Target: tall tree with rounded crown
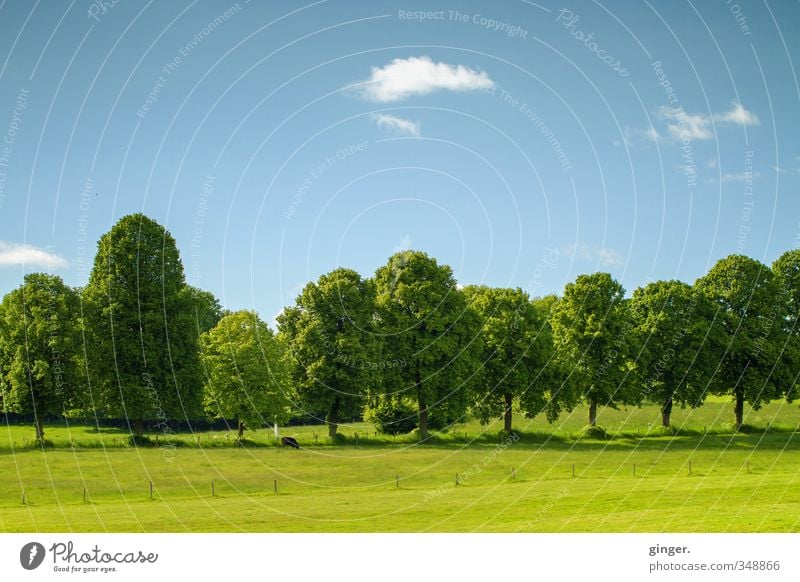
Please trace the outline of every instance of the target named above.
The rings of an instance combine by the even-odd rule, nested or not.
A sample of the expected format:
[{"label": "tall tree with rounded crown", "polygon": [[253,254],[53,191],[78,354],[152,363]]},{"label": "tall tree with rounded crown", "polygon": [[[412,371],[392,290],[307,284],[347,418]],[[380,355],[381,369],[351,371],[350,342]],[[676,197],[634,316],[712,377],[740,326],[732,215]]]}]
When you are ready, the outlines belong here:
[{"label": "tall tree with rounded crown", "polygon": [[409,393],[417,405],[420,437],[424,441],[429,435],[428,428],[429,412],[439,416],[447,422],[462,416],[466,409],[469,389],[480,366],[479,317],[468,305],[463,293],[458,289],[451,269],[422,252],[408,250],[399,252],[390,257],[386,265],[377,270],[374,277],[377,294],[378,331],[384,336],[385,358],[401,360],[405,365],[387,370],[385,388],[394,395]]},{"label": "tall tree with rounded crown", "polygon": [[171,234],[155,221],[142,214],[133,214],[121,218],[100,240],[89,281],[83,293],[85,322],[88,342],[88,359],[93,393],[97,404],[106,414],[126,418],[134,435],[142,436],[146,421],[156,421],[160,426],[172,420],[183,421],[198,418],[202,413],[202,378],[199,356],[199,342],[194,306],[186,286],[183,267],[175,241]]}]

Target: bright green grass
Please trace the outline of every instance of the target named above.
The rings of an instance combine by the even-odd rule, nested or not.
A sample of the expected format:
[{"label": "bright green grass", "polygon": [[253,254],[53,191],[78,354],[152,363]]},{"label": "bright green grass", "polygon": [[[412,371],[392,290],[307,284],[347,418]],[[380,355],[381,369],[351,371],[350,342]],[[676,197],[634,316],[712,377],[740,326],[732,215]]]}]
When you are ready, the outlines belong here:
[{"label": "bright green grass", "polygon": [[[685,434],[723,434],[732,432],[733,409],[730,400],[713,396],[702,406],[696,409],[675,409],[672,416],[673,428]],[[656,405],[615,409],[603,408],[599,410],[598,421],[613,437],[662,436],[660,413]],[[80,424],[70,427],[59,424],[46,427],[45,436],[55,447],[100,448],[117,448],[127,446],[128,432],[112,428],[97,429]],[[540,416],[532,420],[516,415],[514,428],[524,434],[528,440],[542,441],[552,437],[557,440],[571,440],[579,436],[587,423],[587,409],[582,406],[568,414],[564,414],[552,425]],[[745,424],[758,430],[795,431],[800,430],[800,406],[778,401],[766,405],[758,411],[746,408]],[[445,433],[437,433],[436,440],[442,443],[496,442],[498,432],[502,427],[502,422],[498,420],[485,427],[474,421],[456,424]],[[178,445],[204,448],[233,446],[235,434],[224,431],[206,431],[193,434],[166,435],[153,432],[149,436],[154,440],[158,435],[160,445],[174,443]],[[351,444],[355,444],[357,436],[359,445],[412,444],[417,440],[414,434],[394,437],[376,434],[373,426],[363,422],[341,425],[339,433]],[[28,425],[0,426],[0,450],[16,450],[32,446],[33,428]],[[295,436],[303,446],[323,446],[331,444],[327,438],[327,428],[322,426],[283,427],[280,434]],[[274,433],[270,430],[246,431],[245,436],[252,446],[270,446],[275,444]]]},{"label": "bright green grass", "polygon": [[[730,403],[712,402],[697,411],[678,411],[674,420],[679,425],[685,422],[687,430],[678,436],[646,435],[648,423],[658,419],[655,407],[608,412],[600,419],[615,435],[612,440],[577,439],[583,423],[583,410],[554,427],[520,420],[521,440],[502,448],[496,430],[471,423],[424,446],[372,437],[333,446],[320,436],[313,447],[313,433],[322,434],[321,426],[284,430],[311,446],[299,451],[260,446],[242,448],[208,446],[219,433],[200,435],[200,445],[170,449],[98,448],[11,449],[8,442],[30,433],[28,427],[3,427],[5,446],[0,442],[0,531],[564,531],[668,531],[699,532],[800,531],[800,434],[794,431],[799,416],[796,405],[773,404],[747,418],[755,427],[782,425],[780,430],[725,433]],[[48,427],[51,440],[125,439],[121,432]],[[343,426],[345,434],[366,433],[366,425]],[[269,443],[270,431],[256,431],[253,441]],[[149,481],[154,483],[154,500],[150,500]],[[193,443],[191,434],[175,437]],[[89,502],[82,502],[85,486]],[[213,479],[216,496],[210,496]]]}]

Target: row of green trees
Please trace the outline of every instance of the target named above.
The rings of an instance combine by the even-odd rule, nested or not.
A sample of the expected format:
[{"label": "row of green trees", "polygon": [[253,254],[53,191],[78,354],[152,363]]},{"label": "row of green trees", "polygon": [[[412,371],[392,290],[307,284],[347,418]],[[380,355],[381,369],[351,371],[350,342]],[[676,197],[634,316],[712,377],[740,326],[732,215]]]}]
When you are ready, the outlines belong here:
[{"label": "row of green trees", "polygon": [[341,267],[306,285],[293,304],[279,315],[276,334],[253,311],[226,312],[212,294],[187,285],[175,240],[161,225],[141,214],[124,217],[100,239],[91,275],[85,288],[72,289],[54,275],[28,274],[22,286],[6,295],[0,305],[0,396],[4,410],[33,416],[38,440],[44,437],[43,418],[50,416],[87,416],[127,419],[132,435],[141,437],[146,425],[169,434],[171,423],[208,417],[235,420],[240,439],[244,430],[299,417],[326,422],[333,438],[340,422],[364,415],[384,431],[398,432],[417,427],[422,439],[471,413],[482,421],[502,417],[509,433],[515,411],[531,418],[543,413],[551,422],[583,401],[589,406],[589,425],[596,425],[598,407],[656,402],[668,427],[673,406],[700,406],[708,394],[732,395],[736,425],[741,428],[745,402],[756,408],[775,398],[793,399],[800,365],[797,323],[800,312],[800,250],[788,251],[771,267],[737,254],[721,260],[692,286],[679,281],[657,281],[638,289],[627,299],[621,285],[605,272],[579,276],[559,297],[530,298],[523,290],[480,286],[458,287],[451,269],[420,251],[400,251],[370,278]]}]

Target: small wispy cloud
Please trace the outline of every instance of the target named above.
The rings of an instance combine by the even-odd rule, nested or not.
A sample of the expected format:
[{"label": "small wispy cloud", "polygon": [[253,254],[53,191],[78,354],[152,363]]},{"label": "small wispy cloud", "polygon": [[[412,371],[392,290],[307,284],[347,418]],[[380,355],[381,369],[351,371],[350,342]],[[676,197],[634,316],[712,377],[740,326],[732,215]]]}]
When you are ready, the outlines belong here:
[{"label": "small wispy cloud", "polygon": [[594,261],[605,267],[619,266],[623,264],[622,258],[618,252],[612,249],[605,247],[594,247],[583,243],[576,245],[570,245],[562,249],[566,256],[588,261]]},{"label": "small wispy cloud", "polygon": [[670,136],[676,140],[702,140],[711,139],[713,135],[709,128],[710,121],[709,117],[701,114],[693,115],[688,114],[681,108],[674,108],[666,106],[661,106],[658,111],[660,117],[667,120],[667,130]]},{"label": "small wispy cloud", "polygon": [[730,110],[721,114],[715,114],[713,117],[714,121],[718,123],[726,123],[739,124],[749,126],[761,124],[755,114],[745,109],[740,103],[732,102]]},{"label": "small wispy cloud", "polygon": [[708,114],[698,113],[690,114],[680,107],[661,106],[656,111],[656,118],[665,126],[660,133],[656,127],[641,130],[629,128],[625,130],[625,143],[629,145],[641,144],[647,142],[670,141],[674,143],[682,141],[709,140],[715,137],[713,125],[737,125],[752,126],[760,124],[758,117],[738,102],[732,102],[729,110],[719,113]]},{"label": "small wispy cloud", "polygon": [[777,165],[774,165],[770,168],[778,174],[783,174],[787,173],[788,170]]},{"label": "small wispy cloud", "polygon": [[463,65],[455,65],[443,62],[435,62],[427,56],[405,58],[396,58],[383,67],[372,67],[370,78],[349,86],[367,100],[381,102],[394,102],[416,95],[424,95],[441,90],[456,91],[460,92],[491,88],[495,85],[486,72],[478,71]]},{"label": "small wispy cloud", "polygon": [[612,140],[613,145],[618,146],[625,145],[629,147],[657,143],[663,140],[663,138],[655,127],[651,126],[650,128],[644,129],[638,129],[629,127],[625,127],[623,131],[623,140]]},{"label": "small wispy cloud", "polygon": [[420,123],[416,122],[390,114],[380,113],[372,113],[370,118],[379,128],[401,134],[405,135],[420,136]]},{"label": "small wispy cloud", "polygon": [[739,172],[737,173],[725,173],[716,178],[709,178],[703,181],[707,182],[705,183],[714,184],[736,182],[743,182],[755,180],[760,177],[760,172]]},{"label": "small wispy cloud", "polygon": [[0,241],[0,266],[29,266],[50,269],[66,268],[69,264],[67,260],[55,254],[28,244]]}]

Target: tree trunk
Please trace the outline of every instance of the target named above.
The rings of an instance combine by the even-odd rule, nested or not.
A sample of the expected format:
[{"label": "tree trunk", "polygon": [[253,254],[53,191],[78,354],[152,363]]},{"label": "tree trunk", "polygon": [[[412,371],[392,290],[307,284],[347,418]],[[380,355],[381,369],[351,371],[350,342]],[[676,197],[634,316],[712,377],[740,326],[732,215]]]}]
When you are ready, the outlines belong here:
[{"label": "tree trunk", "polygon": [[670,418],[673,406],[673,402],[672,398],[668,398],[664,404],[662,408],[662,426],[666,428],[670,428]]},{"label": "tree trunk", "polygon": [[35,418],[34,426],[35,425],[36,440],[40,442],[44,441],[44,434],[43,421],[41,417],[37,414]]},{"label": "tree trunk", "polygon": [[427,440],[428,436],[428,410],[421,384],[422,382],[419,370],[419,363],[417,362],[415,378],[416,387],[418,399],[419,417],[419,432],[421,441]]},{"label": "tree trunk", "polygon": [[338,424],[339,420],[340,400],[339,396],[335,396],[326,420],[328,427],[329,436],[332,440],[337,436]]},{"label": "tree trunk", "polygon": [[144,432],[144,423],[142,417],[134,420],[133,424],[133,428],[134,436],[139,437],[143,436]]},{"label": "tree trunk", "polygon": [[589,415],[589,425],[593,427],[596,426],[597,412],[597,400],[594,396],[590,398]]},{"label": "tree trunk", "polygon": [[505,408],[504,409],[504,430],[506,434],[510,434],[512,431],[512,394],[507,391],[504,395]]},{"label": "tree trunk", "polygon": [[735,392],[735,408],[736,430],[739,431],[742,427],[743,423],[744,401],[744,394],[741,392]]},{"label": "tree trunk", "polygon": [[238,438],[240,441],[243,437],[245,426],[242,420],[238,420]]},{"label": "tree trunk", "polygon": [[424,400],[420,395],[419,402],[419,432],[421,440],[427,440],[428,436],[428,409]]}]

